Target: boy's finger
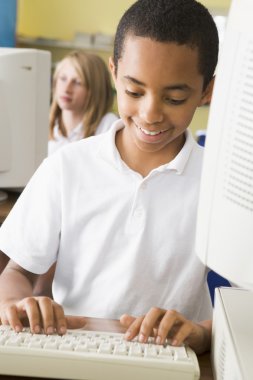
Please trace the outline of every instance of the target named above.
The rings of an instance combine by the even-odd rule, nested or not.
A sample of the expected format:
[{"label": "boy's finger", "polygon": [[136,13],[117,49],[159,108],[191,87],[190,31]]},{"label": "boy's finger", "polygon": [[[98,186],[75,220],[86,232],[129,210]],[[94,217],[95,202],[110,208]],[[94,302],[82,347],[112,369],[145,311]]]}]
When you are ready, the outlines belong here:
[{"label": "boy's finger", "polygon": [[41,321],[41,316],[39,306],[35,298],[31,297],[28,297],[22,300],[23,301],[18,302],[17,307],[19,311],[21,311],[25,312],[29,321],[29,325],[32,333],[40,333],[42,328]]},{"label": "boy's finger", "polygon": [[11,306],[7,308],[2,312],[1,316],[1,320],[2,324],[6,325],[10,325],[16,332],[18,332],[22,331],[23,327],[23,326],[19,318],[18,312],[16,307],[15,305],[11,305]]},{"label": "boy's finger", "polygon": [[156,343],[159,344],[164,344],[165,341],[169,333],[173,328],[173,327],[178,321],[179,315],[176,311],[172,310],[167,310],[162,319],[159,325],[156,339]]},{"label": "boy's finger", "polygon": [[164,315],[166,311],[162,309],[153,307],[149,311],[146,315],[142,322],[140,329],[139,342],[143,343],[147,342],[148,338],[153,335],[154,330],[159,324],[160,318]]},{"label": "boy's finger", "polygon": [[53,306],[53,300],[48,297],[36,297],[39,308],[41,317],[42,326],[43,324],[44,333],[50,335],[54,333],[55,332],[56,324]]},{"label": "boy's finger", "polygon": [[53,306],[55,325],[56,329],[58,334],[61,335],[65,334],[67,330],[67,323],[63,308],[62,307],[62,306],[54,302],[53,301]]},{"label": "boy's finger", "polygon": [[136,318],[127,314],[123,314],[120,318],[120,322],[123,326],[127,328],[134,322]]},{"label": "boy's finger", "polygon": [[176,334],[174,336],[172,340],[172,345],[177,346],[182,344],[191,333],[193,329],[192,328],[192,324],[190,323],[184,323],[178,330]]},{"label": "boy's finger", "polygon": [[71,316],[69,315],[65,317],[66,319],[67,328],[69,329],[73,329],[84,328],[87,322],[86,318],[85,317],[77,316]]},{"label": "boy's finger", "polygon": [[124,336],[126,340],[130,340],[137,336],[139,333],[142,322],[144,318],[142,315],[141,317],[135,318],[134,319],[130,326],[128,327],[126,332]]}]

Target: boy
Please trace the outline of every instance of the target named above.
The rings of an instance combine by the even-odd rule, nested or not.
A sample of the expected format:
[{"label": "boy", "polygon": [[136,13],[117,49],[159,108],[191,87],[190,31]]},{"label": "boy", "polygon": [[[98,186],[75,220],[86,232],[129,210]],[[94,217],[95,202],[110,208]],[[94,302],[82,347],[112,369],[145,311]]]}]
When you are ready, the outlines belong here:
[{"label": "boy", "polygon": [[[186,340],[198,354],[209,348],[211,331],[211,305],[206,282],[206,270],[194,254],[194,236],[202,154],[202,148],[195,143],[187,128],[197,107],[203,105],[210,98],[213,82],[213,73],[217,63],[218,45],[217,31],[211,16],[203,6],[194,0],[139,0],[123,15],[116,32],[114,54],[110,67],[118,97],[118,107],[121,118],[108,133],[73,144],[45,160],[28,185],[0,231],[0,249],[12,259],[0,278],[0,314],[2,323],[8,323],[19,332],[22,327],[23,318],[28,317],[33,332],[41,332],[42,327],[49,335],[56,329],[59,334],[65,333],[68,320],[63,313],[106,318],[119,318],[127,328],[126,339],[131,339],[138,334],[140,342],[145,342],[154,329],[157,343],[162,344],[168,334],[172,337],[172,344],[177,345]],[[57,265],[53,287],[54,301],[46,297],[32,297],[32,286],[38,273],[44,273],[57,259]]]}]

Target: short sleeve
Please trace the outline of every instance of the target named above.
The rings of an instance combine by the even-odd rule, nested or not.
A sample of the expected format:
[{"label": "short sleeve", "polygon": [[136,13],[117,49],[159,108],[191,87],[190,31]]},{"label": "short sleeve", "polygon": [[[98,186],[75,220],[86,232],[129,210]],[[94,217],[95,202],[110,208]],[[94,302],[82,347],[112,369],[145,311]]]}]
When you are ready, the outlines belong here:
[{"label": "short sleeve", "polygon": [[61,229],[61,167],[58,155],[54,155],[45,160],[37,170],[25,188],[8,216],[4,222],[0,230],[0,249],[13,260],[18,264],[27,270],[39,274],[45,272],[57,258]]},{"label": "short sleeve", "polygon": [[96,135],[106,132],[111,128],[115,121],[119,120],[117,116],[117,115],[113,114],[115,113],[109,112],[103,117],[100,123],[97,128],[96,133]]}]

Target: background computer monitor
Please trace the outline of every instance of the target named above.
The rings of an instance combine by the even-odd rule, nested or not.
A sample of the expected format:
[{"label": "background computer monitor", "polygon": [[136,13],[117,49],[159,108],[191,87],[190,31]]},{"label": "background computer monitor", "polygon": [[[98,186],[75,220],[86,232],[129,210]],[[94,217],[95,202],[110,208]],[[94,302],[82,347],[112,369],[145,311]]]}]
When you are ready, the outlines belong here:
[{"label": "background computer monitor", "polygon": [[38,166],[47,155],[47,150],[49,123],[50,87],[51,57],[49,52],[32,49],[6,48],[0,48],[0,190],[7,189],[23,189]]},{"label": "background computer monitor", "polygon": [[220,57],[211,105],[207,130],[199,205],[197,228],[196,245],[197,254],[206,265],[234,284],[247,289],[253,289],[253,25],[252,21],[253,7],[253,0],[233,0],[229,14],[222,51]]}]

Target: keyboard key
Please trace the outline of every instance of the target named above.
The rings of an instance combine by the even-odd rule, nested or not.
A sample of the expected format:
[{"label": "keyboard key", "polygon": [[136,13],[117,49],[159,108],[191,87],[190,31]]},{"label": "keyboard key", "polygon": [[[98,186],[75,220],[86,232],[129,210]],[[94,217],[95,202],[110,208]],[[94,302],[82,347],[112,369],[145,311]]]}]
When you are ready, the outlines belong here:
[{"label": "keyboard key", "polygon": [[177,360],[182,360],[184,361],[189,359],[187,353],[185,349],[185,347],[181,346],[182,347],[177,347],[177,348],[174,352],[174,359]]},{"label": "keyboard key", "polygon": [[133,343],[133,345],[130,345],[129,352],[129,354],[130,356],[139,357],[143,356],[143,353],[141,344],[137,343]]},{"label": "keyboard key", "polygon": [[145,347],[144,352],[144,356],[147,357],[156,357],[157,355],[157,347],[154,345],[149,345]]},{"label": "keyboard key", "polygon": [[120,342],[119,344],[115,345],[114,351],[114,355],[127,355],[128,353],[128,347],[126,343],[122,343]]},{"label": "keyboard key", "polygon": [[111,354],[112,350],[112,344],[109,342],[105,342],[101,344],[100,345],[98,351],[100,353],[102,353]]}]

